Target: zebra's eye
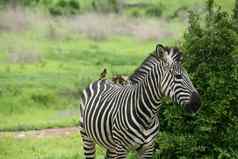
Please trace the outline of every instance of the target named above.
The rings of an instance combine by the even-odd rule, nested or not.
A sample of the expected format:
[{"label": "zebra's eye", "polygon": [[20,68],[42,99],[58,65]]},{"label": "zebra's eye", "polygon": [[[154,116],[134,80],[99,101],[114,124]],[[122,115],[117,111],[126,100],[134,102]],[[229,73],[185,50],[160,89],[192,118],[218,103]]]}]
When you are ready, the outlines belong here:
[{"label": "zebra's eye", "polygon": [[180,79],[182,79],[182,75],[181,74],[177,74],[176,76],[175,74],[175,78]]}]

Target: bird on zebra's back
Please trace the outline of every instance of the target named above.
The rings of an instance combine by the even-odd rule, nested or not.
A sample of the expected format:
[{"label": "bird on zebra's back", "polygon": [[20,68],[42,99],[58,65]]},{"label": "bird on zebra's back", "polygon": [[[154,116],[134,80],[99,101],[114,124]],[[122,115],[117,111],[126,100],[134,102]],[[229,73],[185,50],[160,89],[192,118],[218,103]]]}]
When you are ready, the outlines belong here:
[{"label": "bird on zebra's back", "polygon": [[[128,76],[117,74],[118,75],[114,75],[111,80],[112,80],[113,83],[122,85],[126,85],[130,83],[128,79]],[[100,79],[99,77],[100,80],[105,79],[106,79],[107,74],[107,70],[105,67],[102,72],[100,74]]]},{"label": "bird on zebra's back", "polygon": [[106,79],[107,71],[107,69],[105,67],[102,72],[100,74],[100,79],[99,77],[100,80],[105,79]]},{"label": "bird on zebra's back", "polygon": [[84,154],[86,159],[95,158],[95,144],[99,144],[106,149],[106,158],[118,159],[119,158],[126,158],[129,151],[133,150],[137,152],[138,158],[151,158],[155,148],[155,139],[159,131],[159,109],[161,105],[161,98],[165,96],[169,97],[173,102],[184,106],[185,110],[189,112],[194,113],[198,111],[201,105],[199,93],[195,88],[189,78],[188,74],[181,64],[182,55],[179,49],[175,47],[165,47],[159,43],[152,54],[150,54],[128,79],[129,84],[123,86],[114,83],[110,80],[104,79],[93,82],[86,88],[85,88],[81,97],[81,103],[80,108],[81,112],[80,123],[80,131],[84,146]]},{"label": "bird on zebra's back", "polygon": [[131,83],[130,82],[128,79],[128,76],[122,75],[115,75],[112,77],[112,81],[116,84],[119,84],[124,86]]}]

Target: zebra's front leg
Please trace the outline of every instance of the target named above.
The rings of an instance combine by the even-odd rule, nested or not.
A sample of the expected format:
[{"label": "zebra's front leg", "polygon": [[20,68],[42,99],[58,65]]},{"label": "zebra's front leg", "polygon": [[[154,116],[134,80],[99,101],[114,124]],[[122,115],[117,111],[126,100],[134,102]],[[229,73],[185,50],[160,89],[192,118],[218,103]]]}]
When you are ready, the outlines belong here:
[{"label": "zebra's front leg", "polygon": [[113,158],[118,159],[126,159],[127,157],[128,152],[126,148],[125,147],[121,145],[117,145],[116,149],[115,150],[115,157]]},{"label": "zebra's front leg", "polygon": [[84,151],[85,159],[93,159],[95,158],[95,154],[96,150],[94,141],[89,137],[87,135],[85,131],[86,130],[82,130],[80,131],[83,142],[84,146],[83,144]]},{"label": "zebra's front leg", "polygon": [[154,146],[154,142],[151,141],[150,143],[147,143],[142,146],[138,151],[138,158],[141,159],[151,159],[153,155],[155,149]]}]

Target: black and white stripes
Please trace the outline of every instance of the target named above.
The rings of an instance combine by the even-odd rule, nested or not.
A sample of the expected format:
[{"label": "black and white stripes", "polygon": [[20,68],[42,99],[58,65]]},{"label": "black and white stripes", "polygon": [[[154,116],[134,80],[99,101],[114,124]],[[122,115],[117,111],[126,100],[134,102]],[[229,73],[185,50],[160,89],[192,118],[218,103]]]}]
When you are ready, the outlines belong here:
[{"label": "black and white stripes", "polygon": [[188,75],[180,65],[181,54],[177,48],[170,48],[157,45],[155,52],[145,59],[141,66],[128,79],[130,84],[124,86],[115,84],[110,81],[105,79],[96,81],[92,83],[85,89],[81,98],[81,118],[80,120],[81,134],[84,144],[85,158],[95,158],[95,144],[99,144],[107,149],[106,158],[126,158],[127,154],[129,150],[137,150],[139,158],[151,158],[154,150],[154,141],[159,129],[159,120],[158,113],[161,103],[160,99],[164,96],[169,96],[173,101],[185,106],[187,110],[193,112],[197,111],[200,105],[199,95],[189,79]]}]

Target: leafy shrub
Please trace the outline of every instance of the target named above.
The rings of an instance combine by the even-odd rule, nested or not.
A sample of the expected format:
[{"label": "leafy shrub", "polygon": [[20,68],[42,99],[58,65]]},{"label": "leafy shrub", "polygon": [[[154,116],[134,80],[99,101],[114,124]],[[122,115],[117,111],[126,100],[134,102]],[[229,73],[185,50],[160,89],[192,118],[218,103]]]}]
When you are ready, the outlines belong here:
[{"label": "leafy shrub", "polygon": [[50,6],[53,1],[51,0],[40,0],[39,3],[40,4],[44,6]]},{"label": "leafy shrub", "polygon": [[118,13],[119,11],[119,5],[117,1],[118,0],[95,0],[92,2],[92,6],[95,11],[107,13],[109,12],[113,12]]},{"label": "leafy shrub", "polygon": [[4,5],[9,4],[15,4],[19,5],[20,3],[20,5],[29,6],[34,6],[40,4],[50,4],[48,3],[52,2],[52,0],[0,0],[0,4]]},{"label": "leafy shrub", "polygon": [[238,0],[235,1],[235,6],[233,12],[234,10],[234,16],[233,14],[234,19],[236,19],[237,21],[238,17]]},{"label": "leafy shrub", "polygon": [[161,4],[157,5],[154,5],[147,8],[145,12],[145,15],[150,16],[160,17],[162,14],[162,12],[163,8]]},{"label": "leafy shrub", "polygon": [[199,16],[194,13],[191,13],[188,30],[185,34],[185,40],[183,44],[186,62],[185,67],[192,77],[193,82],[200,92],[202,99],[202,107],[200,112],[194,116],[186,114],[180,109],[176,107],[169,107],[166,109],[162,110],[161,119],[161,128],[163,131],[162,135],[157,139],[161,149],[159,155],[162,158],[238,158],[238,124],[238,99],[237,62],[234,58],[234,55],[238,55],[238,51],[236,48],[238,45],[238,36],[234,29],[232,19],[227,13],[222,11],[214,7],[213,0],[208,1],[207,13],[205,21],[205,25]]},{"label": "leafy shrub", "polygon": [[141,9],[135,8],[129,10],[129,15],[133,17],[141,17],[144,13]]},{"label": "leafy shrub", "polygon": [[234,28],[236,31],[237,33],[238,31],[238,0],[235,1],[235,6],[233,12],[233,18]]},{"label": "leafy shrub", "polygon": [[[55,15],[73,15],[79,12],[80,10],[80,1],[78,0],[25,0],[17,1],[15,0],[14,3],[14,5],[21,5],[30,7],[35,6],[42,6],[48,10],[50,14]],[[10,4],[11,1],[2,1],[0,0],[0,5],[4,6]]]},{"label": "leafy shrub", "polygon": [[23,3],[23,5],[28,6],[32,6],[37,4],[41,1],[39,0],[24,0],[20,3]]},{"label": "leafy shrub", "polygon": [[46,106],[50,103],[53,103],[55,101],[55,97],[54,94],[50,93],[46,93],[38,92],[40,93],[35,93],[31,95],[31,99],[36,103],[42,104],[42,105]]},{"label": "leafy shrub", "polygon": [[72,15],[78,13],[80,10],[80,4],[78,0],[59,0],[55,2],[56,3],[51,4],[49,8],[49,12],[53,15]]}]

